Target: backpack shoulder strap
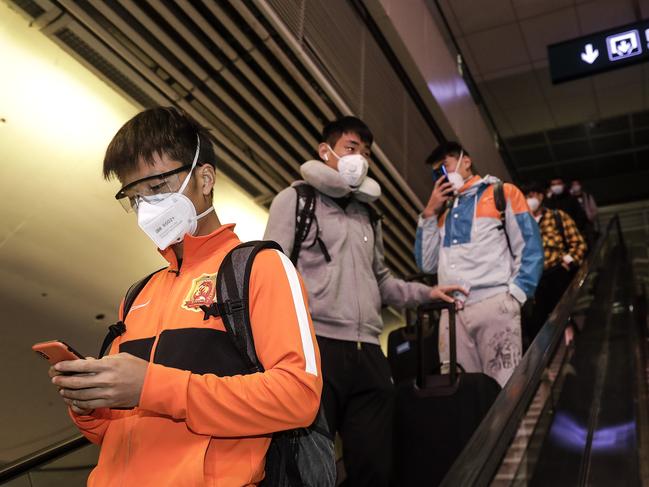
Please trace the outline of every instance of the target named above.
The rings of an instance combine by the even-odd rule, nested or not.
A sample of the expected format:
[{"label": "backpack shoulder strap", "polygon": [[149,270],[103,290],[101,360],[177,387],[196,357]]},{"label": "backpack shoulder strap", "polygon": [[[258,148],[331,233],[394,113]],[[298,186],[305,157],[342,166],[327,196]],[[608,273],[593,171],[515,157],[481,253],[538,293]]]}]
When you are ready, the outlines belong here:
[{"label": "backpack shoulder strap", "polygon": [[216,305],[227,332],[251,372],[262,372],[264,369],[256,354],[249,311],[249,284],[254,258],[261,251],[265,249],[275,249],[282,252],[280,245],[273,241],[251,241],[239,245],[230,251],[225,257],[218,271],[216,279],[217,301]]},{"label": "backpack shoulder strap", "polygon": [[552,211],[556,227],[560,234],[564,247],[565,251],[568,252],[570,247],[569,246],[566,238],[565,233],[563,222],[561,215],[557,209],[553,209]]},{"label": "backpack shoulder strap", "polygon": [[316,195],[315,188],[307,183],[294,185],[293,187],[297,193],[297,197],[295,215],[295,231],[294,242],[290,257],[290,260],[296,265],[303,242],[306,240],[315,216]]},{"label": "backpack shoulder strap", "polygon": [[514,255],[509,237],[506,226],[506,210],[507,204],[504,192],[504,186],[503,182],[499,180],[493,186],[494,196],[494,200],[495,206],[499,214],[500,224],[498,228],[503,230],[506,240],[509,251],[512,257],[514,257]]},{"label": "backpack shoulder strap", "polygon": [[360,203],[367,209],[371,225],[375,229],[377,224],[382,220],[383,216],[374,206],[368,203]]},{"label": "backpack shoulder strap", "polygon": [[127,291],[124,298],[122,315],[122,319],[109,326],[109,330],[102,344],[98,357],[99,358],[103,357],[114,340],[126,331],[126,326],[124,321],[138,295],[154,275],[160,271],[167,268],[159,269],[131,285]]}]

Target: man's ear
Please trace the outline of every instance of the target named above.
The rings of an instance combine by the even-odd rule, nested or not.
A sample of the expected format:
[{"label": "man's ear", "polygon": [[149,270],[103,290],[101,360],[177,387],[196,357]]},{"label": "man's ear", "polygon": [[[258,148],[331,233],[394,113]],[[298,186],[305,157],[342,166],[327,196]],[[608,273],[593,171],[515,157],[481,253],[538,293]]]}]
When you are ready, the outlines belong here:
[{"label": "man's ear", "polygon": [[465,154],[464,155],[462,161],[465,165],[466,170],[472,174],[473,173],[472,160],[470,156]]},{"label": "man's ear", "polygon": [[201,193],[205,196],[209,196],[212,192],[215,182],[215,171],[214,167],[210,164],[207,163],[200,166],[195,169],[197,182],[199,186]]},{"label": "man's ear", "polygon": [[318,148],[318,152],[320,159],[326,162],[328,161],[329,157],[329,149],[327,144],[323,142],[319,144]]}]

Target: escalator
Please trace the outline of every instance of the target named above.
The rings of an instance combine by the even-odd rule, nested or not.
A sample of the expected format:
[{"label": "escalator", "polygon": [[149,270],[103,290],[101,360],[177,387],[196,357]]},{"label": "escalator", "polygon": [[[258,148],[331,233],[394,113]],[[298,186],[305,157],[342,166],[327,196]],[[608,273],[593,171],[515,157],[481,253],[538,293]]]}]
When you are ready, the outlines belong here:
[{"label": "escalator", "polygon": [[[516,371],[443,481],[442,486],[570,486],[649,485],[649,435],[647,389],[647,312],[645,300],[635,287],[634,271],[617,218],[611,221],[563,297],[531,345]],[[82,485],[96,459],[97,450],[82,437],[78,436],[0,467],[0,484],[13,486]],[[569,319],[582,329],[572,345],[566,345],[563,338],[565,326]]]},{"label": "escalator", "polygon": [[[613,219],[583,267],[531,346],[514,375],[442,483],[446,486],[470,485],[513,486],[574,486],[647,485],[647,435],[649,431],[647,423],[646,336],[647,316],[643,298],[636,293],[633,269],[617,218]],[[570,317],[582,327],[573,345],[566,346],[562,333]]]}]

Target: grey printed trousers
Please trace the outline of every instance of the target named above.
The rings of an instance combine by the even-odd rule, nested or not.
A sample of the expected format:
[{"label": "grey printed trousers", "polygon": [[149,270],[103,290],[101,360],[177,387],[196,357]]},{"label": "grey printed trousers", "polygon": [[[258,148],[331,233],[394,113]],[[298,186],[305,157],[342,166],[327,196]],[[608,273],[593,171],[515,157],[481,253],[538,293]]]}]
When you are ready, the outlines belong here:
[{"label": "grey printed trousers", "polygon": [[[457,312],[456,323],[457,361],[468,372],[482,372],[494,378],[503,387],[520,361],[522,352],[521,323],[521,304],[508,293],[501,293],[475,303],[467,304],[465,308]],[[448,312],[444,311],[440,319],[439,340],[439,353],[442,364],[442,373],[449,373]]]}]

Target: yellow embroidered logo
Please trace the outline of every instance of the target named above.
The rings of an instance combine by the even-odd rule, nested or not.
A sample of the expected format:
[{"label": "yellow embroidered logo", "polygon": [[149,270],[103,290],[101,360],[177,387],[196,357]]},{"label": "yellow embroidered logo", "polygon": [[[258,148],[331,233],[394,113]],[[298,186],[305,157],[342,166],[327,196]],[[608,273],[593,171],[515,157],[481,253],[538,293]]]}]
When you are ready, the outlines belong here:
[{"label": "yellow embroidered logo", "polygon": [[215,298],[215,274],[212,275],[205,274],[193,280],[192,286],[181,307],[189,311],[200,312],[202,311],[200,307],[204,305],[208,306],[214,302]]}]

